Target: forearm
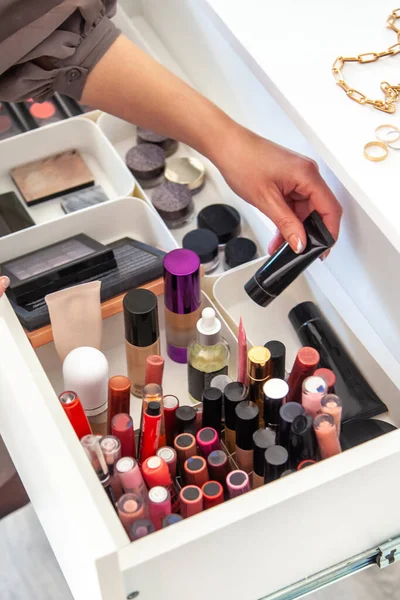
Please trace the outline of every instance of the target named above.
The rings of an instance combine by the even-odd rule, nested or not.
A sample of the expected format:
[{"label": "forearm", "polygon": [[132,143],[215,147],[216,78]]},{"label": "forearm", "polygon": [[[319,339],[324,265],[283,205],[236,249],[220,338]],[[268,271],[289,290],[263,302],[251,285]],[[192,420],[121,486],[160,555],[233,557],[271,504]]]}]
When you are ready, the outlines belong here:
[{"label": "forearm", "polygon": [[137,47],[124,36],[120,36],[91,72],[84,90],[82,101],[139,126],[150,129],[185,143],[197,150],[214,162],[230,130],[237,126],[225,113]]}]

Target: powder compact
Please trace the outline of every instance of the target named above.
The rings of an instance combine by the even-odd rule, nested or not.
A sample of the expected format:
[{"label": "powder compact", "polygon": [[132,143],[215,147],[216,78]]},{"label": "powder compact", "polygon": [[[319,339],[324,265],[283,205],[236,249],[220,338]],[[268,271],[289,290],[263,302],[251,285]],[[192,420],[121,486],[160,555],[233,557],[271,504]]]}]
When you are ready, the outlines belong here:
[{"label": "powder compact", "polygon": [[160,147],[164,152],[166,157],[170,156],[176,151],[178,147],[178,143],[176,140],[160,135],[149,130],[144,129],[140,127],[137,127],[137,144],[142,144],[149,143],[154,144]]},{"label": "powder compact", "polygon": [[168,160],[165,172],[165,178],[169,181],[187,186],[191,190],[193,194],[198,193],[203,188],[205,180],[205,167],[201,161],[194,157],[175,157]]},{"label": "powder compact", "polygon": [[228,205],[222,204],[214,204],[206,207],[198,214],[197,220],[198,228],[203,228],[211,230],[217,235],[220,246],[224,245],[232,239],[240,234],[240,230],[241,220],[239,212],[234,208]]},{"label": "powder compact", "polygon": [[79,190],[94,185],[94,180],[93,175],[77,150],[72,150],[51,156],[16,167],[11,170],[10,174],[14,182],[26,203],[31,206],[67,193]]},{"label": "powder compact", "polygon": [[36,224],[23,204],[13,192],[9,192],[0,195],[0,237],[2,237],[34,225]]},{"label": "powder compact", "polygon": [[125,158],[127,166],[139,182],[145,188],[149,188],[158,185],[162,180],[165,167],[165,153],[160,147],[154,144],[144,143],[130,149],[127,153]]},{"label": "powder compact", "polygon": [[203,265],[205,274],[209,274],[217,268],[219,264],[219,260],[218,247],[219,245],[217,236],[211,231],[207,229],[197,229],[188,233],[184,236],[182,244],[183,248],[189,249],[195,252],[199,256],[201,264]]},{"label": "powder compact", "polygon": [[97,185],[83,190],[65,195],[60,198],[61,209],[67,214],[93,206],[108,200],[108,199],[101,186]]},{"label": "powder compact", "polygon": [[234,268],[253,260],[257,257],[257,246],[252,240],[242,237],[238,237],[230,240],[225,247],[225,264],[227,269]]},{"label": "powder compact", "polygon": [[190,221],[194,213],[193,201],[191,192],[186,186],[176,183],[166,181],[154,190],[152,196],[152,204],[166,224],[169,229],[181,227]]}]

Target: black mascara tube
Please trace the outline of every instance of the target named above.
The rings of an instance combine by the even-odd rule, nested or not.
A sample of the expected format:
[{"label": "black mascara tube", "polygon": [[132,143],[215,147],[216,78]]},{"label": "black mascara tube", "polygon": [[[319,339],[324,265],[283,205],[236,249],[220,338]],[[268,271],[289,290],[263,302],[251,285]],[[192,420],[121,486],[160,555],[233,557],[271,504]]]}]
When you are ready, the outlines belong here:
[{"label": "black mascara tube", "polygon": [[286,242],[274,253],[245,285],[245,290],[252,300],[261,306],[266,307],[282,292],[316,259],[333,246],[334,240],[317,212],[313,211],[305,220],[303,224],[306,232],[307,242],[304,251],[300,254],[296,254]]},{"label": "black mascara tube", "polygon": [[292,309],[289,314],[289,319],[303,345],[310,346],[317,350],[320,355],[320,367],[331,369],[336,375],[335,391],[342,401],[343,408],[342,417],[342,422],[348,422],[358,418],[369,418],[387,412],[387,407],[379,398],[365,379],[333,329],[327,321],[318,307],[312,302],[303,302]]}]

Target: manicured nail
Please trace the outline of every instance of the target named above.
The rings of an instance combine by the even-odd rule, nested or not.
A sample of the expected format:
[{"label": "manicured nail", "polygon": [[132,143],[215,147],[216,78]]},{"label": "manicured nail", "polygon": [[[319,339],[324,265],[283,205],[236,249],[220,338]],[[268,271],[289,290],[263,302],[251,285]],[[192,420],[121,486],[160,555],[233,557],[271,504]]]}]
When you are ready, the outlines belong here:
[{"label": "manicured nail", "polygon": [[292,249],[296,254],[300,254],[304,250],[304,246],[300,238],[296,235],[292,235],[289,239],[289,243]]},{"label": "manicured nail", "polygon": [[10,280],[7,276],[3,276],[0,280],[4,289],[6,289],[8,288],[10,284]]}]

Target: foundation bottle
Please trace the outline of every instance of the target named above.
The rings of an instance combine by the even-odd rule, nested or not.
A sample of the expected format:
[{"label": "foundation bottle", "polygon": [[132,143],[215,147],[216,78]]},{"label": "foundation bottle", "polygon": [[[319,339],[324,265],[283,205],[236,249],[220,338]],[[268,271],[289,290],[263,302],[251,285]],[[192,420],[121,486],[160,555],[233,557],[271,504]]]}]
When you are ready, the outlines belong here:
[{"label": "foundation bottle", "polygon": [[200,275],[200,259],[194,252],[188,249],[176,249],[167,254],[164,259],[164,279],[165,291],[164,295],[167,350],[168,356],[177,363],[187,363],[187,349],[190,343],[195,336],[197,322],[200,318],[201,308]]},{"label": "foundation bottle", "polygon": [[142,397],[142,391],[145,383],[146,369],[146,362],[148,357],[155,354],[160,354],[159,324],[158,320],[157,297],[151,291],[143,289],[134,289],[127,293],[124,299],[125,342],[128,376],[131,382],[131,393],[138,397]]},{"label": "foundation bottle", "polygon": [[239,469],[249,473],[253,471],[254,448],[253,445],[253,435],[258,428],[259,411],[256,403],[247,401],[243,401],[237,405],[235,410],[236,414],[236,463]]}]

